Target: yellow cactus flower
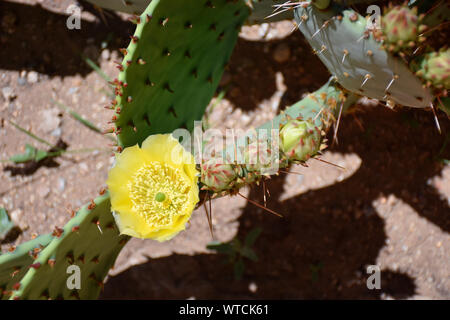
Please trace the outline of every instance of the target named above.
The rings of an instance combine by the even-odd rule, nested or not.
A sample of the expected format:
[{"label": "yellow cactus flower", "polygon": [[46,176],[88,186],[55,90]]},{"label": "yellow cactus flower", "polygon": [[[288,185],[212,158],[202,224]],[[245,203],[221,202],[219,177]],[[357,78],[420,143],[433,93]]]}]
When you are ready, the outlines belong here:
[{"label": "yellow cactus flower", "polygon": [[143,143],[141,148],[137,145],[126,148],[116,158],[116,165],[110,170],[107,182],[110,194],[112,211],[119,229],[121,233],[140,238],[148,238],[163,241],[169,240],[184,229],[199,199],[198,176],[193,156],[181,146],[179,142],[169,134],[150,135]]}]

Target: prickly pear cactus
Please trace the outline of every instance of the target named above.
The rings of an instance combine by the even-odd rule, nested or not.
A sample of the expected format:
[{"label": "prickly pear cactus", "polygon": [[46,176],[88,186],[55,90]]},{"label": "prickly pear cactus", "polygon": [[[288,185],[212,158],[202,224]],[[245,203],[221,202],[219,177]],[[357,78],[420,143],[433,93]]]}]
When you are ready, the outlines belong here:
[{"label": "prickly pear cactus", "polygon": [[136,19],[137,25],[136,31],[128,48],[123,51],[125,55],[123,61],[118,67],[121,72],[115,82],[117,95],[111,106],[115,113],[112,120],[115,125],[114,131],[117,135],[120,149],[141,142],[151,134],[171,132],[177,128],[193,128],[194,120],[201,119],[205,109],[213,95],[236,42],[240,28],[250,12],[243,1],[233,2],[224,0],[208,1],[186,0],[175,0],[167,1],[153,0],[141,16]]},{"label": "prickly pear cactus", "polygon": [[[384,33],[368,27],[365,19],[352,10],[340,5],[370,1],[344,1],[316,0],[297,3],[274,1],[284,5],[277,8],[289,15],[293,10],[299,27],[319,57],[332,73],[332,77],[326,84],[250,134],[238,138],[237,142],[220,152],[228,162],[220,163],[213,159],[204,159],[198,167],[201,191],[212,197],[235,194],[244,186],[263,181],[280,169],[319,156],[326,145],[325,133],[352,104],[362,95],[407,106],[428,107],[433,100],[433,94],[444,99],[449,86],[449,58],[447,49],[436,52],[430,47],[410,65],[402,60],[421,39],[421,20],[415,9],[391,8],[385,16]],[[184,0],[154,0],[144,9],[149,0],[113,1],[88,0],[94,3],[119,10],[144,12],[134,19],[137,26],[128,48],[122,50],[124,57],[123,62],[118,64],[119,76],[114,81],[116,97],[108,107],[114,111],[112,122],[115,126],[106,132],[117,134],[119,153],[125,148],[140,144],[151,135],[172,132],[181,126],[192,130],[195,120],[200,120],[206,107],[214,93],[236,41],[241,26],[248,17],[252,6],[259,15],[258,6],[270,7],[273,1]],[[15,299],[95,299],[102,288],[104,279],[129,237],[120,233],[112,212],[109,194],[103,194],[84,207],[62,229],[56,228],[52,235],[42,236],[20,246],[12,252],[0,256],[0,297]],[[79,273],[81,282],[70,282],[70,272]],[[227,155],[243,153],[244,164]],[[155,201],[163,203],[166,199],[164,194],[157,193]],[[197,176],[192,174],[194,189],[197,196]],[[407,25],[404,30],[398,25]]]},{"label": "prickly pear cactus", "polygon": [[[262,182],[266,177],[277,173],[279,168],[285,168],[294,163],[303,163],[309,159],[320,155],[320,151],[326,147],[326,142],[323,138],[326,132],[337,120],[340,112],[344,112],[357,101],[358,96],[344,90],[332,77],[324,86],[288,108],[284,112],[246,136],[240,137],[235,144],[227,146],[227,150],[223,154],[236,154],[236,150],[241,147],[252,152],[252,142],[260,140],[260,135],[267,137],[264,146],[273,146],[273,139],[279,141],[278,152],[272,148],[270,153],[262,153],[266,156],[268,155],[271,159],[269,168],[263,168],[273,170],[261,170],[266,163],[245,161],[241,163],[223,156],[222,158],[227,160],[227,165],[218,166],[221,170],[219,176],[224,179],[215,179],[214,163],[209,160],[201,165],[202,173],[201,180],[202,190],[211,191],[211,197],[221,196],[238,192],[245,185]],[[275,128],[279,129],[277,136],[273,137],[270,132]],[[255,158],[261,160],[261,155]],[[228,174],[222,174],[224,169]],[[248,155],[243,158],[249,160]]]},{"label": "prickly pear cactus", "polygon": [[[109,195],[106,194],[97,198],[77,212],[76,216],[69,221],[62,229],[56,229],[52,236],[52,240],[37,256],[22,279],[14,284],[11,299],[92,299],[97,297],[103,285],[103,281],[109,270],[113,265],[118,254],[129,238],[125,236],[120,236],[110,209]],[[75,281],[72,285],[69,280],[70,272],[79,272],[80,277],[79,288]]]},{"label": "prickly pear cactus", "polygon": [[391,102],[406,106],[417,107],[428,107],[434,98],[427,89],[422,87],[421,81],[410,71],[405,63],[392,55],[387,51],[382,49],[382,41],[383,37],[376,32],[372,32],[368,27],[367,20],[353,10],[342,7],[336,4],[331,4],[327,9],[321,10],[312,5],[297,7],[294,12],[297,24],[317,55],[344,88],[355,93],[384,101]]},{"label": "prickly pear cactus", "polygon": [[432,52],[427,54],[423,56],[419,65],[416,74],[425,81],[428,87],[434,86],[433,87],[439,90],[450,90],[450,49],[444,49],[438,52]]},{"label": "prickly pear cactus", "polygon": [[290,158],[297,159],[300,161],[304,161],[308,160],[310,156],[316,154],[320,149],[321,133],[312,122],[297,120],[294,119],[287,122],[280,130],[281,150]]},{"label": "prickly pear cactus", "polygon": [[49,234],[47,235],[43,235],[22,244],[16,248],[11,248],[10,252],[0,255],[0,299],[9,299],[16,285],[29,269],[41,251],[49,244],[53,237]]},{"label": "prickly pear cactus", "polygon": [[386,13],[383,16],[381,20],[382,31],[384,35],[383,39],[385,42],[385,47],[391,52],[399,52],[400,50],[412,52],[417,45],[418,42],[425,42],[425,37],[419,35],[426,30],[427,27],[421,23],[422,17],[419,17],[417,11],[418,11],[417,7],[409,8],[406,6],[389,6]]}]

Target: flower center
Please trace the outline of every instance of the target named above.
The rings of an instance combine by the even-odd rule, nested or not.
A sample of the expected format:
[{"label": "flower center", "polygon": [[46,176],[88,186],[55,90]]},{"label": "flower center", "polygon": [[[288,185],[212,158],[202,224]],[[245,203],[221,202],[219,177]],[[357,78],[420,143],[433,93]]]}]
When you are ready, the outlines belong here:
[{"label": "flower center", "polygon": [[180,170],[159,162],[151,162],[143,166],[138,170],[130,181],[127,186],[130,192],[130,197],[133,204],[133,209],[146,220],[147,223],[154,227],[162,227],[171,225],[179,214],[184,212],[184,208],[188,203],[188,195],[190,188],[188,179]]},{"label": "flower center", "polygon": [[155,200],[159,202],[163,202],[165,199],[166,198],[164,193],[162,192],[158,192],[155,196]]}]

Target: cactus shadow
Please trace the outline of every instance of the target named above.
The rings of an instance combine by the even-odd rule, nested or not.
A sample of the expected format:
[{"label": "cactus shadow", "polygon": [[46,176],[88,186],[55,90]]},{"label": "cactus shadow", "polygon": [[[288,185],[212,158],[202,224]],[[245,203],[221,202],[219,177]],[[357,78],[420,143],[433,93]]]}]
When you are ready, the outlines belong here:
[{"label": "cactus shadow", "polygon": [[[261,227],[263,231],[253,247],[258,256],[258,262],[246,261],[243,280],[235,280],[233,273],[233,266],[225,262],[225,256],[213,254],[203,254],[192,256],[175,254],[165,258],[153,259],[145,264],[134,266],[118,275],[108,279],[100,299],[186,299],[192,297],[199,299],[378,299],[386,292],[395,297],[409,297],[415,293],[415,283],[409,276],[388,270],[382,270],[382,280],[385,271],[395,286],[382,282],[382,290],[367,290],[366,265],[375,264],[378,253],[386,240],[383,221],[375,213],[355,220],[351,211],[346,209],[355,199],[343,199],[339,194],[340,189],[315,191],[281,202],[276,201],[283,189],[284,177],[277,177],[270,183],[272,198],[268,206],[285,215],[282,219],[264,212],[255,206],[248,204],[239,220],[240,224],[238,236],[241,240],[255,226]],[[261,197],[261,190],[254,189],[250,195],[253,199]],[[257,290],[253,293],[249,289],[250,282],[256,284]]]},{"label": "cactus shadow", "polygon": [[330,150],[343,153],[354,152],[361,158],[362,164],[359,170],[351,177],[340,184],[349,185],[348,194],[354,197],[361,197],[367,201],[372,201],[383,195],[387,196],[392,194],[413,208],[417,213],[437,226],[444,232],[450,233],[450,206],[445,196],[440,194],[438,190],[431,184],[431,179],[441,176],[445,160],[450,158],[450,122],[443,112],[439,112],[439,121],[443,134],[438,133],[431,110],[406,108],[393,111],[379,107],[365,107],[361,111],[345,117],[339,127],[339,145],[332,146]]},{"label": "cactus shadow", "polygon": [[[133,28],[132,24],[124,21],[115,14],[104,10],[103,17],[92,22],[82,19],[80,30],[70,30],[65,26],[68,15],[60,14],[49,11],[37,4],[33,6],[19,3],[0,1],[0,44],[2,48],[0,52],[0,69],[23,71],[34,71],[51,76],[67,76],[79,74],[85,76],[93,71],[86,63],[82,56],[87,57],[97,63],[100,54],[102,43],[107,43],[108,50],[114,50],[127,45],[127,37],[131,32]],[[99,17],[99,12],[92,9],[92,5],[83,2],[83,11],[87,11]]]},{"label": "cactus shadow", "polygon": [[[257,109],[260,103],[271,98],[277,91],[276,74],[281,72],[287,91],[282,95],[280,105],[291,105],[301,99],[302,94],[313,91],[319,87],[328,80],[329,73],[322,63],[312,52],[309,45],[300,32],[295,32],[285,38],[266,41],[252,41],[239,38],[227,68],[223,76],[217,91],[226,90],[225,98],[232,102],[235,107],[245,111],[249,111]],[[288,56],[280,60],[275,58],[281,50],[281,57],[285,51],[289,52]]]},{"label": "cactus shadow", "polygon": [[[416,294],[415,279],[404,273],[387,269],[381,270],[381,290],[368,290],[366,282],[369,276],[366,271],[367,265],[375,265],[380,251],[384,246],[387,238],[384,221],[377,213],[372,203],[381,196],[393,194],[412,207],[417,213],[445,231],[449,233],[450,213],[449,205],[428,182],[431,178],[439,175],[444,167],[438,158],[450,159],[450,148],[443,148],[445,136],[438,133],[431,113],[422,110],[400,109],[395,112],[379,107],[365,107],[364,112],[356,112],[344,116],[338,135],[340,144],[331,146],[330,150],[343,153],[357,153],[362,160],[361,166],[355,174],[340,183],[317,190],[313,190],[283,201],[278,200],[283,191],[285,176],[274,177],[268,186],[272,194],[267,206],[284,215],[282,220],[248,203],[239,219],[238,237],[242,239],[256,225],[264,230],[253,248],[259,257],[258,263],[247,261],[243,280],[235,280],[232,267],[224,262],[225,256],[210,254],[202,254],[191,256],[177,254],[167,257],[152,260],[147,263],[133,267],[109,279],[100,299],[186,299],[190,297],[202,299],[380,299],[386,295],[399,299],[406,299]],[[262,203],[262,190],[254,187],[248,196]],[[450,122],[443,117],[439,117],[443,132],[450,132]],[[249,283],[257,284],[257,292],[250,292]]]}]

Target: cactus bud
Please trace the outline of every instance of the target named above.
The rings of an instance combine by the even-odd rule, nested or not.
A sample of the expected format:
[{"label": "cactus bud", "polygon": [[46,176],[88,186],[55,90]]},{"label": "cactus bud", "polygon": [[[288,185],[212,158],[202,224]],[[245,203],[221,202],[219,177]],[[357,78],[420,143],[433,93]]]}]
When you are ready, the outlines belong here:
[{"label": "cactus bud", "polygon": [[448,90],[450,89],[450,77],[449,73],[450,69],[450,49],[446,49],[439,52],[435,52],[426,54],[418,67],[420,69],[415,73],[419,76],[425,81],[428,82],[436,88],[442,87]]},{"label": "cactus bud", "polygon": [[237,176],[237,172],[236,171],[231,164],[227,164],[217,163],[217,159],[210,159],[201,164],[201,182],[205,185],[206,189],[216,192],[218,192],[231,189],[233,187],[233,183]]},{"label": "cactus bud", "polygon": [[311,122],[298,120],[290,120],[284,125],[283,125],[280,131],[280,135],[281,151],[285,154],[289,161],[305,161],[316,154],[320,149],[321,133]]}]

